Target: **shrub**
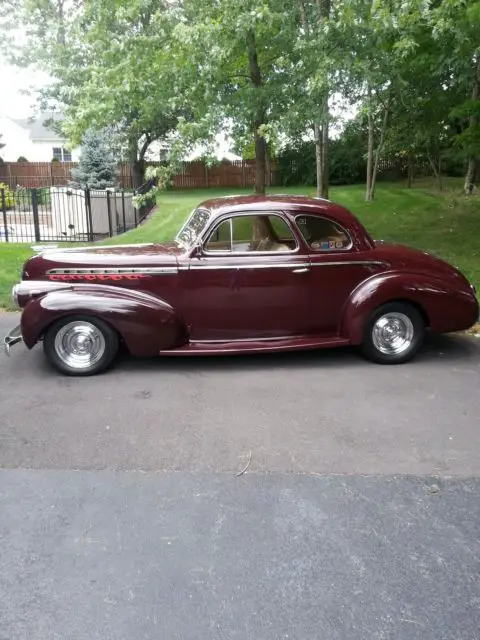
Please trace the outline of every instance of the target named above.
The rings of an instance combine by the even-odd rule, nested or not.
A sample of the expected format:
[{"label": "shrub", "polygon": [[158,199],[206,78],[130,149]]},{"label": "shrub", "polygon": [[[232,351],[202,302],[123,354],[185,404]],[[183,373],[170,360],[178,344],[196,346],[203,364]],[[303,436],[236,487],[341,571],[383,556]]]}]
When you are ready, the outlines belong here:
[{"label": "shrub", "polygon": [[17,160],[18,163],[25,163],[29,161],[24,157],[24,156],[20,156]]},{"label": "shrub", "polygon": [[9,186],[4,183],[0,183],[0,210],[2,206],[1,193],[3,190],[4,194],[4,198],[6,209],[13,208],[15,202],[15,198],[14,193]]},{"label": "shrub", "polygon": [[[31,193],[32,189],[21,186],[17,186],[15,192],[15,200],[20,210],[27,211],[31,209],[32,205],[32,195]],[[51,202],[50,187],[36,188],[37,200],[37,204],[41,206],[49,206]]]}]

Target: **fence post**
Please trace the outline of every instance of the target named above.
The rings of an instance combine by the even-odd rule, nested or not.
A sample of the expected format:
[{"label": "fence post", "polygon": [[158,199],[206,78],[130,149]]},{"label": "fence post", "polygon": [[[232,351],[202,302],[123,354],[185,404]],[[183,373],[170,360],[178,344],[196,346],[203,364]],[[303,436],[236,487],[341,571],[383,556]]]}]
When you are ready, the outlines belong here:
[{"label": "fence post", "polygon": [[[134,227],[136,228],[138,225],[138,215],[137,213],[138,211],[136,206],[133,207],[134,215]],[[132,204],[134,203],[135,197],[137,193],[137,189],[133,191],[133,195]]]},{"label": "fence post", "polygon": [[109,230],[109,237],[113,237],[113,229],[111,215],[110,191],[108,190],[106,191],[107,203],[108,220]]},{"label": "fence post", "polygon": [[85,205],[87,217],[87,233],[89,241],[92,242],[94,241],[93,223],[92,218],[90,191],[87,186],[85,189]]},{"label": "fence post", "polygon": [[208,166],[206,162],[204,163],[205,173],[205,187],[208,188],[209,186],[209,175]]},{"label": "fence post", "polygon": [[125,197],[124,190],[123,188],[121,193],[122,203],[122,209],[123,227],[123,231],[126,232],[127,231],[126,226],[125,206]]},{"label": "fence post", "polygon": [[243,187],[246,188],[247,186],[246,167],[246,161],[242,159],[242,169]]},{"label": "fence post", "polygon": [[4,189],[0,189],[1,200],[1,204],[3,216],[3,221],[5,236],[5,242],[9,242],[8,226],[7,219],[6,206],[5,193]]},{"label": "fence post", "polygon": [[35,241],[38,242],[41,240],[40,233],[39,219],[38,202],[38,194],[36,188],[30,189],[31,195],[31,199],[33,219],[35,237]]}]

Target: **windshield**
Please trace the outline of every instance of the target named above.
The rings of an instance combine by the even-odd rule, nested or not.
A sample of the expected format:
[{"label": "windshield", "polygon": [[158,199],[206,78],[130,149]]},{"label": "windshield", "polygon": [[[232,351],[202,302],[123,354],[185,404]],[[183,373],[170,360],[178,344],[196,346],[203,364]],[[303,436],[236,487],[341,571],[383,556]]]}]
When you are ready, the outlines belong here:
[{"label": "windshield", "polygon": [[183,227],[176,236],[176,240],[178,244],[186,248],[192,246],[205,228],[208,222],[210,215],[209,211],[202,209],[195,209],[190,215]]}]

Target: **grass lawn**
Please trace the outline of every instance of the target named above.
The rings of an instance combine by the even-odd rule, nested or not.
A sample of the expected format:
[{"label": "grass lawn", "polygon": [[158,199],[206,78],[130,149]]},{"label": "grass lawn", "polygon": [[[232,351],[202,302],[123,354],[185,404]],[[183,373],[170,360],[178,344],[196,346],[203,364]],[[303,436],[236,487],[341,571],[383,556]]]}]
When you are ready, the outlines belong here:
[{"label": "grass lawn", "polygon": [[[377,189],[375,202],[368,204],[363,201],[364,189],[363,185],[332,187],[330,198],[352,210],[362,221],[374,238],[404,243],[436,254],[459,267],[480,292],[480,197],[465,198],[461,195],[461,188],[456,180],[447,181],[447,190],[440,194],[433,190],[429,181],[419,184],[413,189],[407,189],[400,183],[381,183]],[[128,233],[108,240],[105,244],[144,242],[159,242],[171,239],[177,232],[188,213],[201,201],[213,197],[242,192],[238,189],[169,191],[161,195],[158,200],[159,209],[144,225]],[[19,273],[24,262],[32,253],[29,245],[1,243],[0,248],[0,308],[11,308],[10,293],[12,285],[19,279]],[[314,188],[304,187],[286,188],[271,188],[272,192],[314,195]]]}]

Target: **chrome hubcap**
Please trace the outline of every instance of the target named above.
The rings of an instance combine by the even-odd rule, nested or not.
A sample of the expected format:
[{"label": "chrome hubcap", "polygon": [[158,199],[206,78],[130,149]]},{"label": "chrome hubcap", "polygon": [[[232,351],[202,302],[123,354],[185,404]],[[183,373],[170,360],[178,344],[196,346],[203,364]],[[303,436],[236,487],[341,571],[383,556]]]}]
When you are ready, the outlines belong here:
[{"label": "chrome hubcap", "polygon": [[59,357],[65,364],[74,369],[84,369],[90,367],[98,362],[105,352],[105,340],[101,331],[94,325],[86,321],[75,321],[65,325],[57,332],[54,344],[56,352]]},{"label": "chrome hubcap", "polygon": [[397,355],[402,353],[409,349],[412,343],[414,336],[414,327],[412,322],[408,316],[402,313],[396,312],[390,312],[378,318],[373,327],[372,335],[372,339],[375,346],[381,353],[388,355]]}]

